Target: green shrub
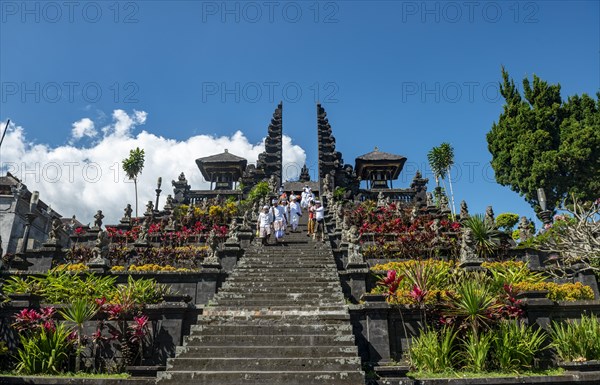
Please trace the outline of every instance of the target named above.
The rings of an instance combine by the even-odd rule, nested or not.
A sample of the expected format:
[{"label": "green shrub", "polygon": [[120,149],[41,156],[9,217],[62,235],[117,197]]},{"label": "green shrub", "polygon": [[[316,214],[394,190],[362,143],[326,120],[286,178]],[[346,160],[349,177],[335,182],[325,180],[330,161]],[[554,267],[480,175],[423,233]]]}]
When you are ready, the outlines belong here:
[{"label": "green shrub", "polygon": [[477,214],[470,217],[464,222],[464,226],[471,229],[476,249],[479,257],[486,258],[492,256],[494,252],[498,249],[500,243],[499,232],[493,225],[486,223],[483,214]]},{"label": "green shrub", "polygon": [[472,333],[468,333],[467,337],[462,342],[463,350],[462,354],[463,358],[463,369],[473,372],[477,372],[477,373],[486,371],[488,366],[490,351],[496,335],[491,331],[489,332],[482,333],[478,336]]},{"label": "green shrub", "polygon": [[519,219],[519,215],[512,213],[502,213],[496,217],[495,221],[496,227],[508,233],[511,233],[514,226],[518,223]]},{"label": "green shrub", "polygon": [[570,362],[577,361],[600,360],[600,321],[595,315],[587,316],[584,313],[579,321],[567,321],[559,323],[553,322],[550,334],[552,339],[552,345],[555,349],[559,358],[563,361]]},{"label": "green shrub", "polygon": [[517,261],[505,261],[503,262],[486,262],[482,264],[482,267],[486,268],[492,276],[492,283],[493,287],[496,291],[500,291],[505,284],[512,285],[525,282],[526,283],[536,284],[544,281],[544,275],[538,272],[532,272],[525,262]]},{"label": "green shrub", "polygon": [[458,333],[449,327],[444,327],[439,332],[432,329],[424,330],[419,337],[413,339],[409,352],[411,364],[417,371],[424,371],[436,373],[444,372],[452,370],[457,359],[458,354],[454,345]]},{"label": "green shrub", "polygon": [[501,321],[494,342],[494,355],[496,364],[500,370],[510,372],[517,372],[531,368],[536,354],[542,350],[542,345],[546,338],[546,334],[540,329],[535,330],[518,321]]},{"label": "green shrub", "polygon": [[516,292],[533,291],[541,291],[548,290],[547,298],[556,301],[567,301],[590,300],[594,300],[594,293],[591,287],[582,284],[582,282],[558,284],[554,282],[542,282],[538,283],[522,282],[514,285],[513,288]]},{"label": "green shrub", "polygon": [[40,328],[38,332],[30,334],[20,334],[20,339],[22,347],[18,349],[17,354],[18,363],[16,369],[18,373],[25,374],[57,374],[63,370],[69,356],[69,352],[72,348],[72,344],[69,340],[69,335],[70,331],[62,324],[57,324],[54,330],[47,328]]},{"label": "green shrub", "polygon": [[91,302],[95,299],[103,297],[110,301],[125,297],[137,304],[151,304],[161,302],[163,297],[168,291],[165,285],[158,284],[152,279],[133,279],[130,275],[127,284],[115,285],[116,276],[97,276],[93,274],[75,274],[64,271],[51,270],[48,274],[40,277],[29,276],[25,279],[18,277],[10,277],[2,288],[5,294],[22,293],[28,293],[40,295],[46,303],[57,304],[72,302],[73,298],[79,298]]}]

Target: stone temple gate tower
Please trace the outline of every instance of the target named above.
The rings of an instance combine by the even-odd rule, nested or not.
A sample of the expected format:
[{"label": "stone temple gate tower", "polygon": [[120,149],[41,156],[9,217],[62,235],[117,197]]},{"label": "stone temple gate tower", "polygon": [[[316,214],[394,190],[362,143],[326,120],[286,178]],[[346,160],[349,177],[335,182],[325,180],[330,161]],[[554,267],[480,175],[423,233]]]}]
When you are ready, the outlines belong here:
[{"label": "stone temple gate tower", "polygon": [[268,134],[265,140],[265,151],[260,154],[259,155],[256,168],[263,171],[265,176],[269,177],[273,174],[277,179],[279,184],[283,183],[282,167],[282,130],[283,126],[282,117],[282,103],[280,102],[274,112],[268,128]]}]

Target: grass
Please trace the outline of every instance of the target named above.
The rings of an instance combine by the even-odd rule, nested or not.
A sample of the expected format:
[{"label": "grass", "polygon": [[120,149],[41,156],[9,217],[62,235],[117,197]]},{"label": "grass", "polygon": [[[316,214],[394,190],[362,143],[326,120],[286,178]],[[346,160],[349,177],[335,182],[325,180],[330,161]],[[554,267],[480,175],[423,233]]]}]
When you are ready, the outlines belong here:
[{"label": "grass", "polygon": [[23,374],[12,372],[0,372],[0,376],[11,377],[40,377],[63,378],[95,378],[102,379],[106,378],[111,379],[126,379],[131,377],[131,375],[127,373],[105,374],[87,373],[83,372],[73,373],[64,373],[56,375],[44,374],[23,375]]},{"label": "grass", "polygon": [[425,372],[408,372],[407,376],[412,378],[423,379],[459,378],[483,378],[514,377],[550,376],[561,375],[565,372],[563,368],[557,368],[541,371],[528,371],[516,373],[504,372],[465,372],[461,371],[437,373]]}]

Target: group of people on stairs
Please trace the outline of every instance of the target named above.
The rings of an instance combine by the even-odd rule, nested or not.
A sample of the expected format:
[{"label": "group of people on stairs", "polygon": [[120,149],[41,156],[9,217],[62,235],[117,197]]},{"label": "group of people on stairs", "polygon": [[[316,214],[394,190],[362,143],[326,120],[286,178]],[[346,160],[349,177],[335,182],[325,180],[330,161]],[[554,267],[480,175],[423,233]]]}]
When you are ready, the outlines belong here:
[{"label": "group of people on stairs", "polygon": [[321,242],[324,242],[324,209],[319,201],[314,199],[314,195],[309,187],[305,186],[300,198],[300,203],[297,195],[291,192],[289,204],[287,195],[284,191],[277,200],[273,198],[271,207],[265,205],[258,215],[257,226],[257,234],[261,241],[262,245],[268,245],[271,234],[275,234],[275,244],[283,244],[286,231],[291,226],[291,232],[297,232],[299,220],[302,215],[303,208],[309,212],[307,236],[312,236],[315,240],[319,234]]}]

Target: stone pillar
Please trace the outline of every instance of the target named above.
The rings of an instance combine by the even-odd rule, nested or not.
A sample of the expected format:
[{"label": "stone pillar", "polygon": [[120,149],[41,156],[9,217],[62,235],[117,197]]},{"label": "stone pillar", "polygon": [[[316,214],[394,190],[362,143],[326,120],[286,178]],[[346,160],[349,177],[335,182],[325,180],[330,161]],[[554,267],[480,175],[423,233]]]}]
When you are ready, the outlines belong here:
[{"label": "stone pillar", "polygon": [[384,302],[365,302],[366,322],[366,337],[369,342],[369,361],[380,366],[390,362],[390,344],[389,323],[388,319],[389,313],[389,305]]},{"label": "stone pillar", "polygon": [[239,242],[231,242],[228,239],[225,243],[223,248],[219,255],[219,259],[223,270],[227,273],[232,272],[242,254],[242,250]]}]

